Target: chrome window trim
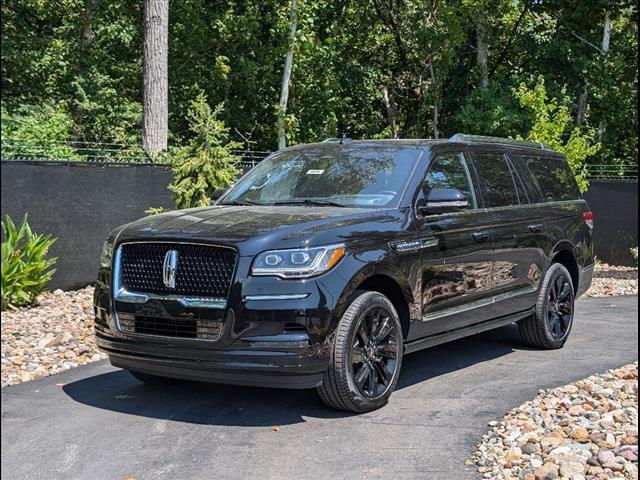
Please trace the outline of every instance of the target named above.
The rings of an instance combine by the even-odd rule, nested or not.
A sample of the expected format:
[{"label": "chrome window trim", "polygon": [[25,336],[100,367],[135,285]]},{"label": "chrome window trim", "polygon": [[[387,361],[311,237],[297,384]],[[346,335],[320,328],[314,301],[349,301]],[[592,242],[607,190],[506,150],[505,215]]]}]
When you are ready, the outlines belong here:
[{"label": "chrome window trim", "polygon": [[487,212],[489,213],[495,211],[508,210],[516,208],[530,208],[547,206],[562,205],[571,203],[584,202],[584,199],[577,199],[573,200],[567,200],[544,202],[528,204],[511,205],[507,206],[472,209],[465,210],[458,212],[452,212],[440,214],[433,214],[427,215],[421,218],[428,219],[446,216],[455,216],[467,214],[474,212]]}]

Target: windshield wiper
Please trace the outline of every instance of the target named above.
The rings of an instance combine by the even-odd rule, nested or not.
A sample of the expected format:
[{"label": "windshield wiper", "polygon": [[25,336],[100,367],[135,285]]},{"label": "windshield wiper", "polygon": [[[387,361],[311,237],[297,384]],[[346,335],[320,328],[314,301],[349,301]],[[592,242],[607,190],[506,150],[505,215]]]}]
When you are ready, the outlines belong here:
[{"label": "windshield wiper", "polygon": [[266,204],[254,202],[246,200],[233,200],[235,201],[231,201],[223,203],[222,205],[229,205],[248,206],[262,206],[266,205]]},{"label": "windshield wiper", "polygon": [[291,199],[293,200],[279,201],[275,202],[271,205],[286,205],[305,204],[309,205],[332,206],[341,207],[346,208],[346,205],[335,202],[329,200],[315,199]]}]

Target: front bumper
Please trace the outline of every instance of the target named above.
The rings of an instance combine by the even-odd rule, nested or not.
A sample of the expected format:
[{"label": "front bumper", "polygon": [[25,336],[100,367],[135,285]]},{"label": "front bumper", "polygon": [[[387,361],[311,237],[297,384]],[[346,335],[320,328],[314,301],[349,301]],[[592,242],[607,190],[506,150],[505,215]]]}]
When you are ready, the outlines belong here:
[{"label": "front bumper", "polygon": [[117,331],[113,317],[106,308],[96,307],[96,338],[98,347],[108,355],[113,366],[161,376],[191,380],[230,384],[282,388],[312,388],[320,385],[329,361],[329,349],[325,341],[310,342],[309,335],[293,332],[278,335],[242,336],[234,334],[234,322],[232,316],[226,320],[222,337],[219,341],[159,337],[151,335],[125,335]]},{"label": "front bumper", "polygon": [[311,388],[321,385],[322,376],[327,367],[327,360],[321,355],[315,355],[311,348],[305,348],[273,350],[258,350],[254,348],[217,350],[197,349],[188,349],[168,343],[161,345],[154,342],[127,341],[119,338],[110,338],[97,334],[97,341],[99,348],[108,354],[111,364],[116,367],[167,377],[198,381],[242,385],[281,388]]}]

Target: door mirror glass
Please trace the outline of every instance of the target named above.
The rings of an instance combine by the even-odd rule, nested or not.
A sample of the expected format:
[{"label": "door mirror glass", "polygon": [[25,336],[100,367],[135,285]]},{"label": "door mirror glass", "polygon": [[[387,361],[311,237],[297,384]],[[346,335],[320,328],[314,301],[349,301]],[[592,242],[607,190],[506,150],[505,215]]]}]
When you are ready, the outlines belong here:
[{"label": "door mirror glass", "polygon": [[464,193],[456,189],[444,188],[435,188],[430,191],[425,200],[425,203],[419,207],[422,214],[435,214],[455,212],[467,209],[469,207],[469,203]]}]

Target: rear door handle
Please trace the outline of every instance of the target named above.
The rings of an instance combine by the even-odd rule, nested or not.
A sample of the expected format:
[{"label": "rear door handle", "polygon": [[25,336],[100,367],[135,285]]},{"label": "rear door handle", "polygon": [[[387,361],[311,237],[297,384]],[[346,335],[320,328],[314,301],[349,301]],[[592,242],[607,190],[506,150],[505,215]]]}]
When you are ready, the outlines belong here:
[{"label": "rear door handle", "polygon": [[531,224],[527,227],[530,232],[534,233],[538,233],[544,231],[544,225],[542,224]]},{"label": "rear door handle", "polygon": [[489,237],[489,236],[488,232],[484,231],[477,231],[472,233],[472,236],[476,242],[481,243],[485,242]]}]

